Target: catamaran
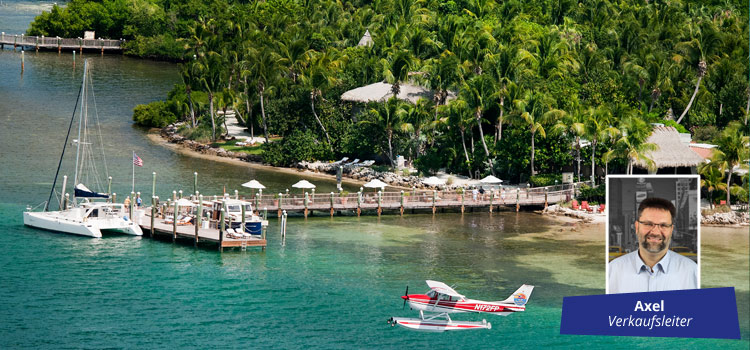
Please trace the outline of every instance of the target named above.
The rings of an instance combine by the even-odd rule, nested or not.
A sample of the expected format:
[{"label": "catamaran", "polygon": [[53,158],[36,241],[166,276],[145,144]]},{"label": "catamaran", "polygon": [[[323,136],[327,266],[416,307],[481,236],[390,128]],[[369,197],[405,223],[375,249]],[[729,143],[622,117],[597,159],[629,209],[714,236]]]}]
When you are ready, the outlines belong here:
[{"label": "catamaran", "polygon": [[[44,204],[43,211],[33,211],[30,206],[23,214],[25,225],[41,229],[99,238],[104,230],[142,236],[141,229],[128,213],[133,208],[128,208],[123,204],[111,202],[109,193],[101,193],[89,189],[83,182],[92,183],[101,186],[92,150],[93,140],[88,135],[88,103],[89,95],[94,96],[90,88],[89,64],[87,59],[84,64],[83,82],[79,92],[79,98],[76,105],[80,102],[78,126],[78,138],[72,141],[76,146],[74,189],[74,197],[69,201],[65,196],[67,176],[63,182],[58,211],[49,210],[50,205],[72,127],[76,114],[75,108],[73,113],[49,198]],[[106,160],[104,156],[102,147],[102,161],[106,172]],[[101,133],[99,133],[99,146],[103,144]]]}]

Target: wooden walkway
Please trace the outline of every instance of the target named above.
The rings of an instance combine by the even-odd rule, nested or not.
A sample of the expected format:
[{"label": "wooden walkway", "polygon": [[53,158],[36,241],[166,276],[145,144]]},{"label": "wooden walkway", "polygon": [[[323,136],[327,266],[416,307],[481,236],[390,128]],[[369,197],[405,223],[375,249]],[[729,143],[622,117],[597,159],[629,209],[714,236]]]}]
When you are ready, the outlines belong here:
[{"label": "wooden walkway", "polygon": [[519,211],[523,208],[536,209],[573,199],[577,190],[583,183],[577,183],[545,187],[531,188],[499,188],[476,195],[470,190],[462,191],[433,191],[417,190],[394,192],[371,192],[367,191],[354,193],[314,193],[310,192],[291,194],[284,193],[255,195],[248,197],[231,197],[252,202],[257,211],[266,212],[270,216],[281,216],[283,211],[290,213],[301,213],[306,217],[313,212],[324,212],[332,216],[336,213],[352,212],[361,215],[365,213],[376,213],[380,216],[384,211],[400,213],[419,211],[430,211],[434,214],[438,211],[472,211],[485,210],[489,212],[503,208]]},{"label": "wooden walkway", "polygon": [[195,225],[177,225],[176,227],[170,223],[166,223],[163,218],[154,218],[153,234],[151,228],[151,223],[150,208],[146,208],[145,212],[139,220],[139,226],[142,228],[144,235],[152,238],[158,236],[172,237],[174,243],[178,238],[192,240],[195,246],[202,242],[209,242],[217,244],[220,251],[224,248],[237,247],[243,249],[247,247],[260,247],[265,249],[267,242],[264,235],[260,237],[253,237],[242,239],[229,238],[225,233],[222,237],[218,228],[198,228],[197,233]]},{"label": "wooden walkway", "polygon": [[36,36],[28,36],[3,33],[0,33],[0,48],[4,48],[5,45],[13,45],[14,51],[17,47],[26,48],[34,48],[38,51],[39,49],[56,50],[59,52],[63,50],[76,50],[80,52],[87,50],[91,51],[96,50],[101,51],[103,54],[105,50],[110,51],[121,51],[124,40],[96,39],[67,38]]}]

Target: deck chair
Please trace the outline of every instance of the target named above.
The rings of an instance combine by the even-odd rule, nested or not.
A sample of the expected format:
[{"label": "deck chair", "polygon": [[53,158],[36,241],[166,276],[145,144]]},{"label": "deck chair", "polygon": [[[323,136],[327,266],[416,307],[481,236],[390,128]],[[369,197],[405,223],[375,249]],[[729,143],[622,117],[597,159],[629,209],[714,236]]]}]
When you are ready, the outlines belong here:
[{"label": "deck chair", "polygon": [[589,211],[590,207],[589,206],[588,201],[582,201],[581,204],[581,209],[585,211]]},{"label": "deck chair", "polygon": [[357,164],[361,161],[358,158],[356,159],[350,163],[345,164],[345,166],[350,167],[355,167],[359,165]]},{"label": "deck chair", "polygon": [[373,165],[376,162],[373,160],[368,160],[359,164],[359,166],[365,167],[369,167]]},{"label": "deck chair", "polygon": [[579,205],[577,200],[573,200],[572,203],[572,208],[573,210],[577,210],[579,209]]},{"label": "deck chair", "polygon": [[333,162],[333,163],[330,164],[334,165],[339,165],[345,162],[350,158],[346,157],[343,157],[341,160]]}]

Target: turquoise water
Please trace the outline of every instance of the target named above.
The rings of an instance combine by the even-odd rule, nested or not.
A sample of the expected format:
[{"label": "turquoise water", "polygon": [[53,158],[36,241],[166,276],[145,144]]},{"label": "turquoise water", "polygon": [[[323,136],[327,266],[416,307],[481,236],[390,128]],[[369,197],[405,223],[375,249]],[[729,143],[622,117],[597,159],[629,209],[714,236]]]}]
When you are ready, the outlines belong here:
[{"label": "turquoise water", "polygon": [[[73,69],[71,53],[27,53],[25,74],[20,75],[20,51],[0,50],[0,217],[0,349],[89,348],[348,348],[580,348],[583,343],[591,348],[748,348],[750,336],[750,292],[747,229],[703,228],[703,287],[736,286],[743,340],[661,339],[559,335],[562,297],[604,293],[604,232],[599,242],[570,231],[570,227],[530,213],[409,215],[376,217],[290,218],[287,239],[282,247],[275,219],[271,221],[268,249],[219,253],[210,247],[194,249],[192,245],[121,236],[90,239],[24,228],[21,215],[26,206],[46,200],[80,80],[81,68]],[[199,188],[203,194],[242,188],[238,185],[255,177],[268,186],[270,191],[282,191],[301,177],[183,156],[149,141],[146,131],[132,126],[130,118],[134,105],[162,98],[179,78],[173,64],[137,60],[117,55],[85,55],[91,58],[100,117],[104,123],[110,173],[115,179],[114,192],[130,191],[131,151],[137,152],[146,163],[136,173],[137,188],[149,193],[152,170],[158,173],[157,194],[164,196],[176,189],[191,190],[193,171],[199,171]],[[485,315],[493,325],[492,330],[435,334],[413,332],[388,326],[386,320],[393,316],[416,317],[416,312],[402,309],[401,297],[407,284],[412,292],[426,291],[425,279],[442,280],[469,297],[488,300],[504,299],[523,282],[537,285],[525,313],[505,317]],[[25,13],[0,11],[0,25],[19,26]],[[322,192],[334,189],[334,182],[312,179]],[[481,320],[481,315],[462,315],[456,319]]]}]

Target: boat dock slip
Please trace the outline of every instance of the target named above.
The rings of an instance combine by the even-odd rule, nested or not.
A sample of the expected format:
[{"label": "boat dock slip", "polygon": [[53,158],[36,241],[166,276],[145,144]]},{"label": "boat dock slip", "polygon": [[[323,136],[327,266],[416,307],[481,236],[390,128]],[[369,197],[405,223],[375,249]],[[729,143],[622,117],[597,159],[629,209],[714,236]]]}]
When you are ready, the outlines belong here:
[{"label": "boat dock slip", "polygon": [[143,231],[145,236],[154,237],[172,237],[173,242],[180,239],[192,240],[195,246],[201,242],[208,242],[218,244],[218,249],[237,247],[243,250],[248,247],[260,247],[265,249],[267,242],[265,238],[265,232],[259,236],[254,236],[246,235],[241,238],[227,232],[222,232],[216,227],[216,223],[211,223],[213,227],[199,227],[196,231],[196,226],[190,223],[174,225],[171,221],[160,217],[153,218],[153,231],[151,224],[150,208],[146,208],[145,212],[139,219],[139,224]]}]

